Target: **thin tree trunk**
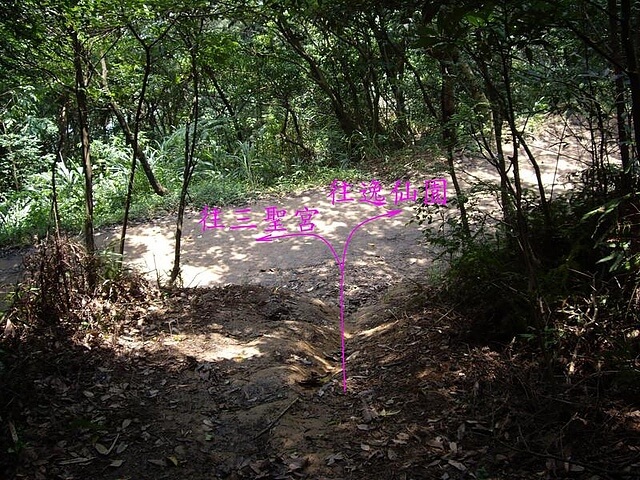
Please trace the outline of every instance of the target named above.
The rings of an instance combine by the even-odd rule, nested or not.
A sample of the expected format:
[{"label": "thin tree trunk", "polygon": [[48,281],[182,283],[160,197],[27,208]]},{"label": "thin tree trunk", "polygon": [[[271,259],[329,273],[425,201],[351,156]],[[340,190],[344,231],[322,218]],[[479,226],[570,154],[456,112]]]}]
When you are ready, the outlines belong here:
[{"label": "thin tree trunk", "polygon": [[140,147],[136,137],[131,130],[129,124],[120,107],[108,88],[106,64],[103,57],[102,74],[101,79],[103,89],[107,95],[110,107],[115,115],[124,134],[127,144],[131,146],[135,156],[140,162],[150,185],[156,194],[162,196],[166,195],[167,191],[158,181],[155,176],[144,151]]},{"label": "thin tree trunk", "polygon": [[410,129],[407,119],[406,102],[402,86],[402,82],[405,70],[405,49],[395,44],[389,36],[387,27],[384,24],[383,15],[377,15],[380,25],[373,16],[368,16],[368,22],[373,31],[380,53],[383,68],[387,77],[394,100],[394,111],[395,115],[394,132],[400,142],[403,144],[410,133]]},{"label": "thin tree trunk", "polygon": [[455,126],[451,123],[455,112],[455,101],[454,78],[450,71],[451,64],[441,60],[440,62],[442,78],[442,95],[441,99],[442,111],[443,133],[443,141],[446,149],[449,171],[456,194],[458,200],[457,204],[460,214],[464,236],[469,239],[471,235],[464,199],[461,188],[458,181],[454,163],[454,148],[456,141]]},{"label": "thin tree trunk", "polygon": [[87,79],[84,70],[83,48],[76,31],[71,33],[73,43],[75,76],[75,92],[78,111],[84,180],[85,204],[84,237],[88,257],[87,278],[89,289],[93,290],[96,285],[95,243],[94,236],[93,213],[92,168],[90,154],[90,141],[88,117],[87,84]]},{"label": "thin tree trunk", "polygon": [[[313,158],[313,151],[304,145],[304,140],[297,116],[289,100],[285,95],[281,100],[283,108],[285,109],[285,118],[280,133],[280,135],[283,141],[292,145],[302,150],[307,158]],[[295,140],[290,138],[287,133],[288,127],[288,117],[291,116],[295,134]],[[287,168],[291,167],[290,162],[287,158]]]},{"label": "thin tree trunk", "polygon": [[420,77],[420,72],[415,68],[411,62],[407,58],[406,66],[413,74],[423,99],[423,101],[427,109],[434,119],[438,119],[439,117],[438,113],[431,99],[430,95]]},{"label": "thin tree trunk", "polygon": [[[621,42],[624,48],[631,93],[631,115],[633,122],[633,126],[636,160],[640,147],[640,73],[638,63],[636,48],[639,48],[633,35],[635,30],[631,24],[632,19],[634,17],[630,0],[621,0],[621,12],[620,16],[621,24]],[[635,182],[633,167],[629,158],[629,164],[623,166],[626,186],[628,190],[632,189]]]},{"label": "thin tree trunk", "polygon": [[185,142],[183,180],[176,224],[174,262],[170,278],[170,284],[173,285],[180,276],[181,244],[184,216],[188,191],[189,186],[196,166],[195,151],[197,143],[199,108],[199,75],[197,61],[197,46],[188,42],[191,59],[191,73],[193,80],[193,96],[191,112],[191,117],[193,125],[193,129],[191,133],[191,122],[188,122],[185,128]]},{"label": "thin tree trunk", "polygon": [[518,150],[521,145],[534,170],[536,176],[540,198],[540,204],[547,229],[551,226],[550,210],[547,202],[543,183],[539,166],[535,158],[518,129],[516,123],[516,117],[515,108],[513,100],[511,78],[511,59],[506,52],[501,52],[502,74],[505,90],[506,108],[505,115],[512,134],[513,148],[513,159],[512,161],[516,194],[516,208],[520,216],[522,197],[522,184],[520,178],[519,158]]},{"label": "thin tree trunk", "polygon": [[328,97],[340,126],[345,135],[349,137],[357,131],[357,125],[352,118],[347,112],[341,97],[338,91],[331,87],[323,72],[313,57],[309,55],[302,45],[297,34],[292,31],[291,27],[283,16],[275,20],[279,30],[285,39],[292,47],[297,54],[306,62],[309,67],[309,74],[312,79],[318,86]]},{"label": "thin tree trunk", "polygon": [[212,82],[215,89],[230,117],[233,124],[237,140],[242,143],[244,140],[244,134],[239,124],[236,112],[233,106],[217,80],[217,77],[213,68],[209,65],[204,65],[203,70]]},{"label": "thin tree trunk", "polygon": [[500,176],[501,184],[500,193],[504,224],[515,231],[516,225],[515,206],[513,200],[516,196],[516,192],[514,187],[508,176],[503,145],[504,103],[496,86],[492,80],[487,66],[491,63],[486,58],[476,58],[475,60],[484,82],[484,92],[478,94],[478,98],[482,98],[489,107],[488,111],[490,118],[493,134],[493,139],[495,146],[495,156],[493,153],[491,143],[485,140],[485,148],[489,153],[494,163],[493,164]]},{"label": "thin tree trunk", "polygon": [[56,156],[52,162],[51,178],[52,194],[52,204],[51,211],[54,221],[55,233],[57,239],[60,235],[60,217],[57,194],[57,183],[56,178],[58,162],[63,162],[64,156],[64,148],[66,141],[67,111],[67,101],[66,96],[63,96],[58,117],[58,141],[56,151]]},{"label": "thin tree trunk", "polygon": [[[139,147],[138,138],[143,105],[151,71],[151,46],[141,41],[145,52],[145,61],[143,78],[136,111],[131,145],[134,145],[130,172],[128,181],[123,222],[119,245],[120,262],[122,262],[124,253],[127,229],[134,187],[136,168],[137,164],[136,159],[141,155],[146,159],[146,157]],[[101,60],[103,85],[108,92],[107,72],[106,61],[103,55]],[[151,174],[155,182],[155,177]],[[158,184],[161,189],[162,187]],[[140,150],[140,152],[135,151]]]}]

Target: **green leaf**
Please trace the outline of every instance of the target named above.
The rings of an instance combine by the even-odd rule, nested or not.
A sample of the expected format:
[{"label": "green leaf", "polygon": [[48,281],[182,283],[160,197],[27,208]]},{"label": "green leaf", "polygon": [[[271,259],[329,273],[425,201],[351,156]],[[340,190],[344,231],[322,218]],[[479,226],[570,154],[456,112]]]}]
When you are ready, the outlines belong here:
[{"label": "green leaf", "polygon": [[486,25],[486,18],[480,16],[475,14],[469,13],[471,14],[468,14],[464,17],[466,21],[475,27],[481,27],[485,25]]}]

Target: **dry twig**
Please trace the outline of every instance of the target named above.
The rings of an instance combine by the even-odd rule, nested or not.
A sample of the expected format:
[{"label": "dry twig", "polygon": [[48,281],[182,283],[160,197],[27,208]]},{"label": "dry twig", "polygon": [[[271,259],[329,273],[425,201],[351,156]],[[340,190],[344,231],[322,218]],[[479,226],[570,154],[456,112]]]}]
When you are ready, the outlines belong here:
[{"label": "dry twig", "polygon": [[272,429],[275,425],[284,415],[299,399],[299,397],[296,397],[288,406],[283,409],[280,413],[274,420],[270,422],[268,426],[266,427],[255,436],[254,435],[253,440],[255,440]]}]

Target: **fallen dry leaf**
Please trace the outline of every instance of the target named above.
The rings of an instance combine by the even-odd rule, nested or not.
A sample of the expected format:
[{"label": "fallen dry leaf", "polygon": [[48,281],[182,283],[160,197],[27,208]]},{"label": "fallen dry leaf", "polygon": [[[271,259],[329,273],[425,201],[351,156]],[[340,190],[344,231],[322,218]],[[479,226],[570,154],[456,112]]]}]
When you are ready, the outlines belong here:
[{"label": "fallen dry leaf", "polygon": [[95,457],[77,457],[77,458],[59,461],[58,464],[61,465],[86,464],[87,464],[91,462],[94,458]]},{"label": "fallen dry leaf", "polygon": [[465,465],[460,462],[459,462],[452,460],[448,460],[448,464],[460,471],[466,471],[467,469]]},{"label": "fallen dry leaf", "polygon": [[327,461],[327,465],[332,465],[338,460],[343,460],[344,458],[343,454],[341,453],[336,453],[338,454],[333,454],[329,455],[326,459]]},{"label": "fallen dry leaf", "polygon": [[288,468],[288,472],[290,473],[298,470],[302,470],[307,465],[308,461],[306,457],[300,457],[302,458],[297,458],[287,461]]},{"label": "fallen dry leaf", "polygon": [[441,437],[437,437],[434,439],[428,440],[425,442],[427,446],[434,448],[440,449],[444,449],[444,443]]},{"label": "fallen dry leaf", "polygon": [[380,413],[379,415],[383,417],[391,416],[399,414],[401,411],[399,410],[395,411],[391,411],[387,412],[384,408]]},{"label": "fallen dry leaf", "polygon": [[582,472],[586,469],[583,466],[579,465],[571,464],[567,462],[565,462],[564,467],[566,472]]},{"label": "fallen dry leaf", "polygon": [[16,445],[19,441],[19,438],[14,424],[12,421],[8,421],[8,424],[12,440]]},{"label": "fallen dry leaf", "polygon": [[105,456],[109,454],[109,449],[103,445],[99,443],[95,443],[94,446],[94,447],[98,453]]},{"label": "fallen dry leaf", "polygon": [[460,424],[457,430],[457,437],[458,441],[459,441],[463,440],[466,430],[466,425],[467,424],[464,423]]}]

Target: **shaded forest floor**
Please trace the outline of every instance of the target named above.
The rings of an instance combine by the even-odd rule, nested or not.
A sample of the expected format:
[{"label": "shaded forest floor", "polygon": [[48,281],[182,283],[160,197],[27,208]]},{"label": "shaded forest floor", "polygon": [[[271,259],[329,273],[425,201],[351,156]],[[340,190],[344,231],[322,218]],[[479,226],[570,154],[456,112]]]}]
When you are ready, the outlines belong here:
[{"label": "shaded forest floor", "polygon": [[4,346],[5,377],[12,381],[3,387],[3,403],[12,398],[2,420],[2,465],[4,478],[109,479],[243,479],[342,479],[573,478],[580,479],[637,478],[640,473],[640,411],[636,400],[596,375],[573,384],[560,377],[551,382],[523,346],[495,348],[472,341],[468,333],[468,321],[455,315],[450,306],[433,303],[433,290],[412,281],[392,286],[376,301],[351,314],[347,336],[347,392],[343,392],[340,365],[338,309],[290,290],[248,286],[174,290],[170,295],[148,288],[145,301],[132,304],[123,312],[105,311],[104,315],[121,315],[116,332],[81,330],[74,338],[41,331],[31,342]]}]

